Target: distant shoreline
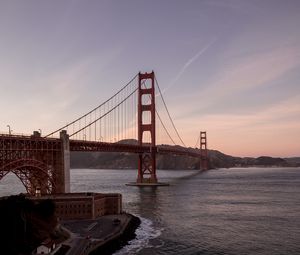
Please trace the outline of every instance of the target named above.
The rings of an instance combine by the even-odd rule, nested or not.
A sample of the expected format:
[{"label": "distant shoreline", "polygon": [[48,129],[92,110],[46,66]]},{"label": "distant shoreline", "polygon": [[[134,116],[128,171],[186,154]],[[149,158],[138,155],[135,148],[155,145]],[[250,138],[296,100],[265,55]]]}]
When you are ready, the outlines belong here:
[{"label": "distant shoreline", "polygon": [[[280,166],[272,165],[274,166],[266,165],[251,165],[247,166],[237,166],[223,167],[219,167],[208,169],[211,170],[223,169],[236,168],[300,168],[300,166]],[[137,171],[137,168],[104,168],[82,167],[73,167],[69,170],[73,171],[71,170],[117,170],[121,171],[126,170],[130,170]],[[171,171],[200,171],[200,169],[158,169],[156,170]]]},{"label": "distant shoreline", "polygon": [[[111,152],[72,152],[70,164],[71,168],[76,169],[130,169],[136,169],[138,160],[137,155],[125,153]],[[239,167],[259,166],[268,167],[272,166],[287,167],[300,167],[300,157],[272,157],[268,156],[252,157],[239,157],[228,155],[216,150],[208,150],[209,164],[209,169]],[[199,158],[191,158],[186,156],[173,154],[167,155],[163,155],[157,154],[157,169],[162,170],[195,170],[200,169],[200,162]],[[196,153],[200,150],[189,148],[190,152]],[[169,146],[171,150],[173,146]]]}]

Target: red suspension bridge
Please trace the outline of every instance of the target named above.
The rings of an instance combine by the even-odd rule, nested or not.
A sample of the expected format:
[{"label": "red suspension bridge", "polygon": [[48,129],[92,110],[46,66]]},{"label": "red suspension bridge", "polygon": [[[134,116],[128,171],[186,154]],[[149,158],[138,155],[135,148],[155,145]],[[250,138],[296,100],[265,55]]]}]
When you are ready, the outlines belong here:
[{"label": "red suspension bridge", "polygon": [[[135,153],[139,155],[137,166],[138,170],[136,184],[158,183],[156,172],[156,153],[167,154],[176,154],[200,158],[200,168],[205,171],[208,167],[207,143],[206,132],[200,132],[196,145],[199,141],[199,151],[191,150],[186,147],[172,119],[153,71],[149,73],[139,73],[115,94],[104,102],[84,115],[43,137],[40,132],[34,131],[32,136],[5,134],[0,134],[0,180],[10,172],[14,173],[24,185],[28,193],[34,194],[39,189],[42,194],[49,193],[59,193],[70,192],[70,151],[85,151],[120,152]],[[157,146],[157,144],[169,144],[182,146]]]}]

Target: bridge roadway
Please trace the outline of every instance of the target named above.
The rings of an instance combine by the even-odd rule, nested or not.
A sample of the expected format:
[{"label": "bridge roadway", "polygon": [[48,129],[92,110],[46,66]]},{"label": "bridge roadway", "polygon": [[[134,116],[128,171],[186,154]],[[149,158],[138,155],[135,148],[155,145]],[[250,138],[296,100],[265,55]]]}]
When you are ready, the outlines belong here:
[{"label": "bridge roadway", "polygon": [[[72,140],[70,138],[69,142],[69,146],[70,151],[88,151],[93,152],[97,151],[102,152],[116,152],[141,153],[149,153],[153,150],[156,150],[156,153],[163,154],[169,154],[184,155],[194,157],[201,157],[200,152],[198,153],[192,150],[178,146],[173,146],[173,147],[161,145],[154,147],[149,146],[151,145],[145,145],[141,146],[132,144],[125,144],[117,142],[115,143],[100,142],[96,141]],[[53,151],[59,151],[61,147],[61,139],[57,138],[46,138],[33,136],[15,135],[6,135],[0,134],[0,158],[6,155],[10,152],[23,151],[45,151],[49,150]]]},{"label": "bridge roadway", "polygon": [[[111,143],[81,140],[70,140],[66,132],[62,132],[60,138],[46,138],[36,134],[30,136],[16,135],[0,135],[0,181],[8,172],[13,172],[19,178],[26,188],[27,193],[34,194],[40,190],[42,194],[51,193],[66,193],[70,192],[70,152],[74,151],[93,152],[117,152],[134,153],[143,155],[163,154],[171,154],[182,155],[199,158],[200,162],[205,156],[201,156],[201,151],[198,152],[190,148],[185,148],[178,146],[169,146],[165,145],[153,146],[149,144],[145,144],[141,146],[137,144],[123,144],[119,142]],[[155,168],[155,166],[147,166],[147,170]]]}]

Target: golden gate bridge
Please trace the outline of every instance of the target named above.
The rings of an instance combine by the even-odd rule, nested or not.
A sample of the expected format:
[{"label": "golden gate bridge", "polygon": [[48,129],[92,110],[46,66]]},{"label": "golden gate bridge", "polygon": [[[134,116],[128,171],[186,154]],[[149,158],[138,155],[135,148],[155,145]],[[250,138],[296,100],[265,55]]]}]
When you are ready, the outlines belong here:
[{"label": "golden gate bridge", "polygon": [[[207,170],[208,166],[207,141],[206,132],[200,132],[196,145],[199,141],[199,150],[189,150],[183,141],[171,117],[153,70],[151,73],[138,73],[116,93],[98,106],[82,116],[45,136],[41,136],[41,132],[34,131],[32,135],[28,135],[0,134],[0,180],[11,172],[19,178],[25,187],[28,193],[33,194],[38,190],[43,194],[50,194],[70,192],[70,151],[128,152],[138,154],[137,170],[138,169],[136,184],[141,185],[158,184],[156,172],[156,157],[157,153],[183,155],[200,158],[200,169]],[[180,146],[162,146],[167,144]]]}]

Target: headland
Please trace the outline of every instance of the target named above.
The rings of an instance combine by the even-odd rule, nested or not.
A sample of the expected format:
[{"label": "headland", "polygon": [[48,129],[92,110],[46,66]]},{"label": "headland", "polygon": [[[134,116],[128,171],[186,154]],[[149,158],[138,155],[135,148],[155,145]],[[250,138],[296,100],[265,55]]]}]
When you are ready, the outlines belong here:
[{"label": "headland", "polygon": [[72,193],[49,195],[34,197],[22,194],[16,196],[4,197],[0,198],[1,218],[1,236],[4,244],[2,248],[3,254],[45,254],[68,255],[86,255],[101,251],[101,254],[110,254],[119,249],[129,241],[135,237],[135,230],[139,226],[140,222],[139,218],[122,211],[122,198],[121,194],[114,193],[110,194],[92,193]]}]

